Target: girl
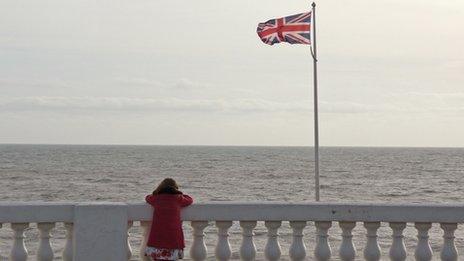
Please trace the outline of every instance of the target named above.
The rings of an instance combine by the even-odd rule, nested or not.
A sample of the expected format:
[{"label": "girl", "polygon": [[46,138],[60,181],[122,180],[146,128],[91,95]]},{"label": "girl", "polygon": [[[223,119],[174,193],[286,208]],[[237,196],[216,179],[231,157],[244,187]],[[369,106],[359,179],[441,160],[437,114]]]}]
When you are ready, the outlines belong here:
[{"label": "girl", "polygon": [[154,210],[151,228],[147,244],[145,255],[151,258],[151,260],[177,260],[183,258],[183,250],[185,246],[182,226],[182,222],[180,218],[180,209],[193,203],[193,199],[189,196],[184,194],[180,191],[176,182],[170,178],[165,178],[151,194],[146,196],[146,202],[153,206]]}]

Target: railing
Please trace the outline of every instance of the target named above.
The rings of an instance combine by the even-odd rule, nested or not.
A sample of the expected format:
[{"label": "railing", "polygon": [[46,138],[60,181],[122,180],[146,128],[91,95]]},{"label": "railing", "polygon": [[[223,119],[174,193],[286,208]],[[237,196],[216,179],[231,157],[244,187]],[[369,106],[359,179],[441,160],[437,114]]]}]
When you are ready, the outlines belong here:
[{"label": "railing", "polygon": [[[229,233],[234,223],[239,225],[242,232],[240,246],[237,246],[240,260],[257,260],[257,248],[254,241],[254,231],[258,221],[264,221],[267,237],[263,251],[264,258],[268,260],[278,260],[283,257],[293,260],[313,259],[318,260],[328,260],[333,256],[342,260],[352,260],[363,258],[370,261],[387,258],[383,253],[378,241],[378,230],[383,222],[388,222],[392,232],[387,256],[394,261],[406,260],[407,256],[420,260],[431,260],[438,257],[442,260],[458,260],[458,252],[454,242],[456,226],[464,220],[464,205],[432,205],[410,204],[404,205],[382,204],[337,204],[321,203],[299,204],[255,203],[210,203],[206,204],[196,204],[185,209],[182,213],[182,219],[189,222],[193,230],[188,257],[194,260],[204,260],[211,257],[220,260],[233,259]],[[28,203],[0,203],[0,225],[7,223],[13,231],[12,242],[9,258],[13,261],[23,261],[28,259],[24,233],[31,223],[36,224],[39,232],[36,256],[37,260],[46,261],[61,257],[66,261],[107,261],[130,260],[134,253],[130,244],[128,231],[135,222],[140,224],[143,231],[142,240],[148,234],[152,212],[151,207],[143,204],[104,203],[80,204]],[[66,231],[65,243],[62,253],[58,255],[53,251],[50,241],[50,232],[57,223],[63,224]],[[440,253],[433,253],[429,240],[429,231],[434,223],[439,224],[443,232],[443,236]],[[404,230],[408,223],[413,224],[418,233],[414,252],[409,254],[404,242]],[[316,240],[313,253],[308,253],[303,232],[309,221],[314,222]],[[341,231],[341,241],[335,255],[330,247],[328,231],[336,221]],[[361,253],[354,245],[352,232],[358,222],[363,222],[365,242]],[[283,222],[289,222],[291,233],[290,243],[286,251],[282,250],[278,232]],[[208,251],[205,241],[205,231],[212,220],[217,230],[214,252]],[[141,241],[138,253],[144,253],[145,243]],[[146,260],[140,254],[140,260]]]}]

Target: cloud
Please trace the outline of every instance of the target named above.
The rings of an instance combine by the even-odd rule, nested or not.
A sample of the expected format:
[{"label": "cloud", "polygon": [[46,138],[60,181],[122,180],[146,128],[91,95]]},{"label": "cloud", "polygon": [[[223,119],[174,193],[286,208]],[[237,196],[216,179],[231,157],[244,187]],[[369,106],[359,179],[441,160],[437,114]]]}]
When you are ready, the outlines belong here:
[{"label": "cloud", "polygon": [[175,83],[172,86],[178,89],[184,90],[189,89],[198,89],[206,87],[210,87],[210,85],[206,84],[202,84],[183,78],[185,79],[180,79]]},{"label": "cloud", "polygon": [[115,97],[56,97],[38,96],[36,97],[18,97],[0,98],[0,111],[39,111],[43,110],[50,111],[144,111],[148,110],[165,111],[183,111],[200,112],[204,111],[211,112],[217,111],[230,112],[261,112],[284,111],[307,111],[309,106],[299,102],[291,103],[277,102],[255,99],[228,100],[212,99],[189,99],[167,98],[158,99],[156,98],[137,98]]},{"label": "cloud", "polygon": [[444,93],[429,93],[409,92],[406,93],[402,93],[390,95],[393,101],[397,107],[405,111],[420,112],[464,112],[464,92]]},{"label": "cloud", "polygon": [[352,114],[357,113],[364,113],[386,111],[390,110],[393,108],[388,108],[388,106],[377,106],[352,102],[334,102],[320,101],[319,103],[319,107],[321,112],[330,113],[348,113]]},{"label": "cloud", "polygon": [[427,93],[411,92],[407,92],[409,93],[401,94],[395,94],[395,96],[405,96],[412,99],[425,99],[429,101],[444,102],[456,102],[463,103],[464,101],[464,92],[442,93]]},{"label": "cloud", "polygon": [[58,78],[43,80],[31,78],[26,79],[10,78],[0,78],[0,87],[3,88],[30,88],[30,87],[34,88],[38,87],[57,88],[69,87],[69,84],[65,81],[59,78]]},{"label": "cloud", "polygon": [[[308,101],[280,102],[261,99],[235,99],[231,100],[213,99],[200,99],[156,98],[138,98],[116,97],[58,97],[36,96],[34,97],[16,97],[0,98],[0,111],[108,111],[178,111],[201,112],[226,112],[230,113],[251,112],[259,113],[266,112],[292,112],[307,113],[312,111],[312,104]],[[343,103],[326,103],[322,102],[323,108],[322,112],[339,113],[347,112],[351,113],[368,112],[372,107],[359,104]]]},{"label": "cloud", "polygon": [[139,77],[135,77],[133,78],[118,78],[114,79],[116,82],[124,84],[133,85],[154,86],[158,86],[157,87],[162,86],[164,85],[160,82],[155,80]]},{"label": "cloud", "polygon": [[[308,100],[300,101],[281,102],[262,99],[190,99],[168,98],[139,98],[117,97],[76,97],[54,96],[34,96],[32,97],[0,97],[0,112],[39,111],[70,112],[101,112],[110,111],[133,112],[153,111],[176,112],[182,111],[191,112],[255,113],[277,113],[281,112],[302,113],[312,113],[312,101]],[[363,113],[406,113],[443,112],[464,112],[464,93],[444,94],[420,94],[411,93],[400,96],[404,99],[380,104],[366,104],[350,102],[336,102],[320,101],[319,109],[321,113],[356,114]]]},{"label": "cloud", "polygon": [[52,97],[40,96],[38,97],[22,97],[6,98],[0,99],[0,108],[3,110],[88,110],[94,111],[119,110],[123,111],[150,110],[211,110],[218,106],[210,101],[185,101],[177,99],[163,99],[141,98],[109,97]]},{"label": "cloud", "polygon": [[132,78],[116,78],[115,81],[122,84],[134,86],[134,85],[139,86],[146,86],[163,88],[170,89],[188,90],[193,89],[202,89],[206,87],[211,87],[211,85],[196,82],[189,79],[183,78],[176,80],[178,81],[167,83],[169,82],[163,82],[147,78],[139,77]]}]

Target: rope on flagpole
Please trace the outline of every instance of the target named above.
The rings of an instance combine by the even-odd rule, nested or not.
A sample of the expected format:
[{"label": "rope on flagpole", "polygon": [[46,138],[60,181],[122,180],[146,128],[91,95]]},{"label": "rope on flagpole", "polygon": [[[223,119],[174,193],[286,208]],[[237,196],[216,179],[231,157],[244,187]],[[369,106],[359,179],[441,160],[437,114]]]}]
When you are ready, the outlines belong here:
[{"label": "rope on flagpole", "polygon": [[312,46],[310,44],[310,50],[312,58],[317,62],[317,59],[314,54]]}]

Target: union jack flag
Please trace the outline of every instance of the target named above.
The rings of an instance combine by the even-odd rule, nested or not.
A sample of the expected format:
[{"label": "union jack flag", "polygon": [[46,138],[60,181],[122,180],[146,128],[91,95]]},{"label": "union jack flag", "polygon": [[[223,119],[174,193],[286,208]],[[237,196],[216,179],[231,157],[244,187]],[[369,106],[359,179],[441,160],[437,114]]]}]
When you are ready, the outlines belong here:
[{"label": "union jack flag", "polygon": [[257,29],[257,34],[265,44],[272,45],[276,43],[285,42],[292,44],[310,44],[311,12],[303,13],[280,18],[273,19],[263,23],[259,23]]}]

